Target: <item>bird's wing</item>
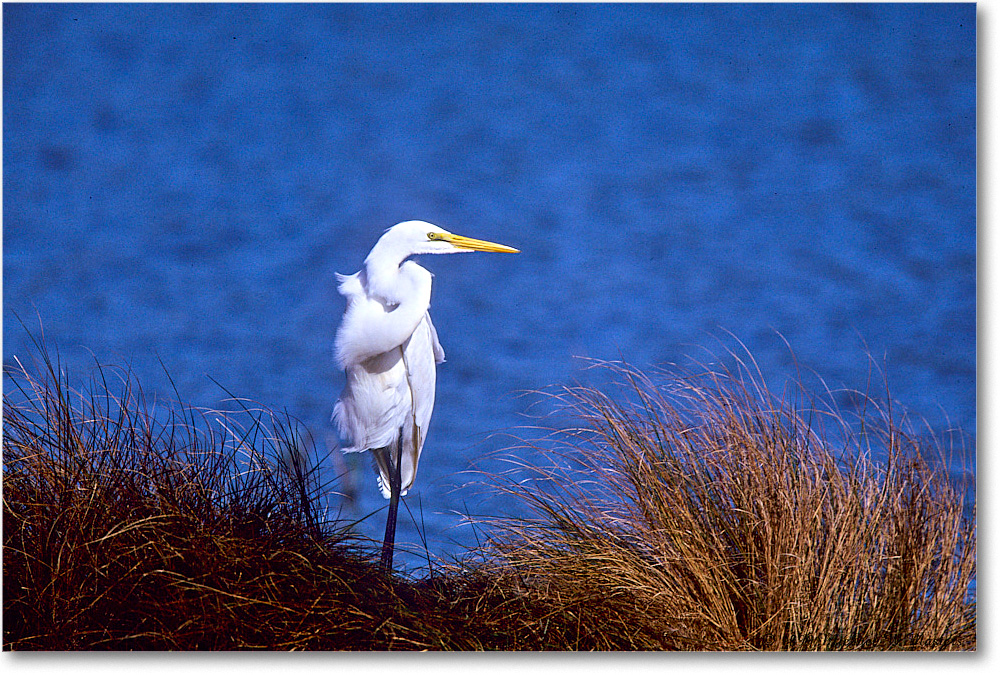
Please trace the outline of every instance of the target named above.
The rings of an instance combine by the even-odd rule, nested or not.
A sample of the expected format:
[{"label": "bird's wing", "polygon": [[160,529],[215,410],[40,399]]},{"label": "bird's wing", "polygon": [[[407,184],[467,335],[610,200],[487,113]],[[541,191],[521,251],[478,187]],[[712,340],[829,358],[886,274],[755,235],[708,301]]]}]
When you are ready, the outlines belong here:
[{"label": "bird's wing", "polygon": [[419,461],[426,438],[434,406],[436,385],[436,366],[439,354],[443,357],[430,316],[427,313],[404,348],[407,382],[412,401],[412,415],[409,428],[404,429],[403,440],[403,456],[401,465],[402,489],[407,490],[415,479]]}]

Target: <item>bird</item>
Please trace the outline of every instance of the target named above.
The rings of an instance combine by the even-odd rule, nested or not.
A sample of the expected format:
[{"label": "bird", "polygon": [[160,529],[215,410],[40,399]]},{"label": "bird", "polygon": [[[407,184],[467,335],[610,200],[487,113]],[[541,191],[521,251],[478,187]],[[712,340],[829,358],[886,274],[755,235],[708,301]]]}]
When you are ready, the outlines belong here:
[{"label": "bird", "polygon": [[436,366],[446,359],[429,312],[433,274],[409,258],[414,255],[460,253],[474,251],[520,253],[517,248],[457,235],[425,221],[413,220],[396,224],[385,231],[368,254],[360,271],[351,275],[336,274],[339,292],[346,300],[346,308],[334,340],[334,358],[345,372],[346,382],[331,416],[343,441],[340,449],[347,453],[372,451],[378,486],[389,504],[380,565],[386,574],[391,573],[398,502],[413,485],[435,402]]}]

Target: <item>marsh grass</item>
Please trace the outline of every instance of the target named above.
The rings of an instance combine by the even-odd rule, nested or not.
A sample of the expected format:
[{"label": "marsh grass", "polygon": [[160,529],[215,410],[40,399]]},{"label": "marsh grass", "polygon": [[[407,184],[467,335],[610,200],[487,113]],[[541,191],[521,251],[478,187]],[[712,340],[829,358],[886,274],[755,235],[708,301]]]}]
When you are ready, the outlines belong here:
[{"label": "marsh grass", "polygon": [[600,632],[640,625],[654,640],[648,648],[751,650],[942,650],[975,648],[976,510],[963,512],[963,494],[948,479],[948,451],[903,433],[884,410],[866,397],[856,420],[848,420],[831,405],[805,404],[803,393],[779,400],[763,386],[761,374],[738,360],[734,370],[705,370],[655,380],[622,364],[603,364],[615,377],[617,398],[604,389],[571,386],[554,394],[555,404],[577,421],[531,445],[531,455],[548,457],[547,466],[521,464],[501,485],[530,506],[536,517],[495,522],[494,546],[512,574],[579,613],[579,621]]},{"label": "marsh grass", "polygon": [[[609,366],[622,382],[618,393],[587,387],[565,388],[554,399],[577,420],[531,445],[550,464],[522,464],[520,473],[494,476],[495,487],[525,501],[535,512],[531,519],[494,519],[487,543],[463,560],[435,562],[428,577],[416,580],[380,574],[377,546],[353,536],[350,526],[320,506],[333,488],[320,482],[315,467],[323,458],[290,418],[238,401],[235,412],[201,411],[147,400],[129,372],[101,367],[85,392],[71,389],[67,376],[43,353],[36,367],[8,369],[3,414],[4,648],[17,650],[152,649],[975,649],[975,521],[934,456],[883,418],[878,426],[840,424],[844,439],[836,449],[803,419],[801,406],[775,400],[755,381],[717,373],[655,381],[625,366]],[[875,445],[887,451],[881,464],[867,458]]]},{"label": "marsh grass", "polygon": [[306,557],[317,551],[351,559],[350,541],[316,509],[325,486],[319,484],[293,420],[238,402],[237,412],[203,411],[148,401],[129,371],[100,367],[86,391],[74,391],[62,369],[43,353],[33,372],[21,366],[8,370],[3,412],[4,614],[5,648],[84,649],[107,647],[219,647],[218,632],[231,628],[249,644],[262,627],[248,623],[237,630],[248,609],[272,606],[274,591],[294,569],[312,565]]}]

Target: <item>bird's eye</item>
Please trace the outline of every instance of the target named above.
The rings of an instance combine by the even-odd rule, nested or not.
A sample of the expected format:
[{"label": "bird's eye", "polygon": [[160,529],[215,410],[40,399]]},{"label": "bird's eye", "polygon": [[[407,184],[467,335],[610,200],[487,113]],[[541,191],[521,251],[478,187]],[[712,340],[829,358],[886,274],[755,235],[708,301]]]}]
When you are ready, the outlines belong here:
[{"label": "bird's eye", "polygon": [[441,237],[440,233],[432,231],[433,232],[428,232],[427,236],[429,240],[437,240],[441,239]]}]

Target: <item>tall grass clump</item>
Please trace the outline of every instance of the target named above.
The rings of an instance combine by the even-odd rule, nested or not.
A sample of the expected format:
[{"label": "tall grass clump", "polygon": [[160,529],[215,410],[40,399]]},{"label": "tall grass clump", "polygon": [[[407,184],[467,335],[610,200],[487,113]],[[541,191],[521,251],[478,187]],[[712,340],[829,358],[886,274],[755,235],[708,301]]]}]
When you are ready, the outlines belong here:
[{"label": "tall grass clump", "polygon": [[968,650],[976,647],[976,527],[974,507],[963,514],[963,494],[949,482],[944,452],[903,432],[870,399],[857,420],[849,420],[830,406],[802,405],[800,396],[780,401],[761,384],[763,378],[742,364],[734,371],[700,371],[658,381],[622,364],[606,364],[618,384],[610,392],[586,386],[568,387],[554,394],[555,402],[576,421],[528,447],[548,459],[529,465],[522,462],[500,481],[502,489],[528,504],[535,516],[494,522],[493,546],[509,575],[555,609],[570,642],[581,631],[611,636],[629,634],[646,649],[791,650]]},{"label": "tall grass clump", "polygon": [[[43,353],[36,374],[20,365],[7,369],[3,408],[3,535],[4,649],[194,649],[271,645],[312,597],[297,597],[291,578],[303,588],[326,576],[317,569],[324,564],[351,565],[351,541],[318,509],[324,489],[307,455],[308,445],[291,419],[244,405],[238,412],[198,411],[172,404],[149,403],[130,372],[102,366],[85,392],[71,389],[66,374]],[[290,630],[282,637],[290,648],[309,638]]]}]

